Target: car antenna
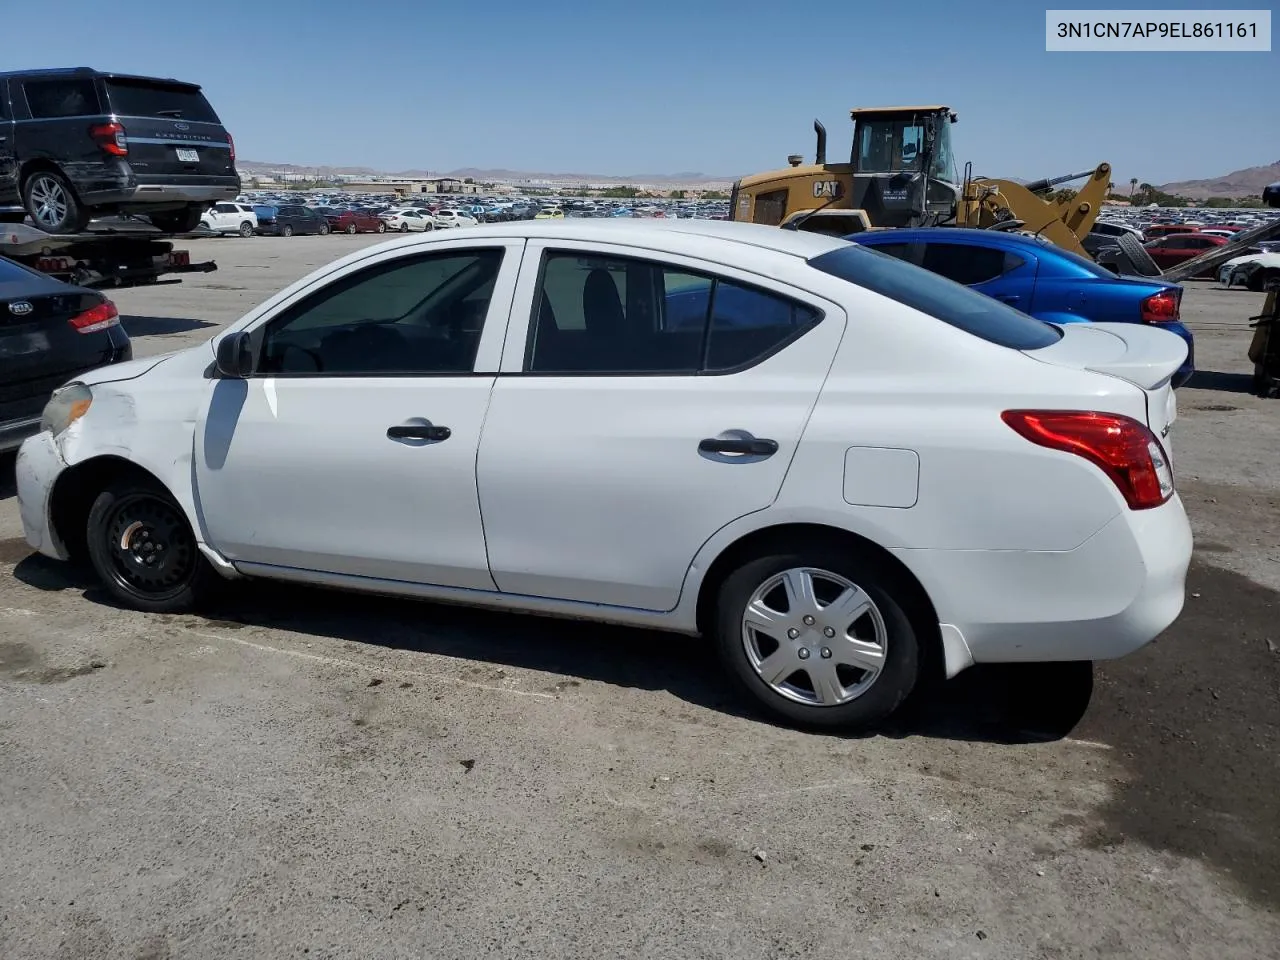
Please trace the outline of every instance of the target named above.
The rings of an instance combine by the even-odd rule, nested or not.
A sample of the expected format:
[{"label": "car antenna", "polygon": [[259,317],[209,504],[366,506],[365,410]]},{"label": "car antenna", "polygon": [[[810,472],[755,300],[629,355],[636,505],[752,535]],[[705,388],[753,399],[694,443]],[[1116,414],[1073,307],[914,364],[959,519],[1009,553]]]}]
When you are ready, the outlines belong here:
[{"label": "car antenna", "polygon": [[798,230],[800,226],[813,216],[825,209],[838,200],[841,197],[837,194],[818,207],[811,210],[807,211],[800,216],[784,225],[784,229],[794,230]]}]

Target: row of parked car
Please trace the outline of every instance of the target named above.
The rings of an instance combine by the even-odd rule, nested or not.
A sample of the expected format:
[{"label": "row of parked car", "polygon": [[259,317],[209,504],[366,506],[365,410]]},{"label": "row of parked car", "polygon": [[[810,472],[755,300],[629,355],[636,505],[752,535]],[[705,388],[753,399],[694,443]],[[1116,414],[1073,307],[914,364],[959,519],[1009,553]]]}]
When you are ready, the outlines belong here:
[{"label": "row of parked car", "polygon": [[201,219],[201,227],[216,234],[249,237],[256,235],[291,236],[295,234],[307,235],[401,232],[422,232],[476,225],[477,219],[459,211],[450,209],[433,210],[417,207],[375,208],[353,207],[349,208],[315,207],[302,204],[258,204],[236,201],[213,204]]}]

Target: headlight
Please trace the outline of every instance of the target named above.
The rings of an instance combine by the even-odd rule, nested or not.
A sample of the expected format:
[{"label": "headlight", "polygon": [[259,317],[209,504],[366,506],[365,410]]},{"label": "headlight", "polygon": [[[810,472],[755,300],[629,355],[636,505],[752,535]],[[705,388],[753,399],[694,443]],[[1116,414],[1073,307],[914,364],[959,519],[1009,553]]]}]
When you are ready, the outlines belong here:
[{"label": "headlight", "polygon": [[55,390],[43,411],[41,421],[41,429],[50,431],[56,436],[66,430],[69,426],[88,412],[92,402],[92,395],[89,387],[81,383],[73,382]]}]

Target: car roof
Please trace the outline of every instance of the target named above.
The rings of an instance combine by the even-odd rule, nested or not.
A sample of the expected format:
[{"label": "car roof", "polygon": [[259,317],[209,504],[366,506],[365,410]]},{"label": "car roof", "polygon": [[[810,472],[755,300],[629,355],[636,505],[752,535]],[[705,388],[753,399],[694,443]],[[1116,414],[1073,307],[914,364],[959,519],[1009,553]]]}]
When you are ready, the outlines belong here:
[{"label": "car roof", "polygon": [[518,237],[529,239],[574,239],[612,243],[626,237],[629,242],[648,244],[661,249],[665,238],[677,234],[704,238],[712,242],[744,244],[807,259],[847,246],[848,242],[839,238],[808,232],[734,221],[679,219],[601,219],[568,218],[554,221],[522,221],[468,228],[467,236]]},{"label": "car roof", "polygon": [[0,72],[0,78],[43,77],[99,77],[110,79],[157,82],[176,85],[199,90],[201,85],[186,81],[170,78],[123,73],[112,71],[101,71],[88,67],[74,67],[72,68],[40,68]]},{"label": "car roof", "polygon": [[953,240],[1002,247],[1027,247],[1041,250],[1053,246],[1047,241],[1020,233],[973,228],[951,227],[921,227],[877,230],[851,235],[858,242],[868,242],[872,245],[879,242],[944,242]]}]

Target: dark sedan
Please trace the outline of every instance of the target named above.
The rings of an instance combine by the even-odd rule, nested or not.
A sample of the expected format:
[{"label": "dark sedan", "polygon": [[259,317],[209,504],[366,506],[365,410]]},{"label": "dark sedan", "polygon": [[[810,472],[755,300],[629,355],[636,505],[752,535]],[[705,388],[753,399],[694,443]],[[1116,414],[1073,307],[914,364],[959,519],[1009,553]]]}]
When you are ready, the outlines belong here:
[{"label": "dark sedan", "polygon": [[331,231],[352,234],[359,232],[368,232],[385,233],[387,228],[386,223],[375,214],[366,210],[354,209],[339,209],[323,208]]},{"label": "dark sedan", "polygon": [[316,235],[324,235],[330,232],[329,222],[323,214],[307,206],[286,204],[278,206],[256,206],[255,211],[258,217],[258,234],[289,237],[295,234]]},{"label": "dark sedan", "polygon": [[113,303],[98,292],[67,284],[0,257],[0,452],[16,449],[27,436],[38,432],[43,408],[55,388],[90,369],[132,359],[132,348]]}]

